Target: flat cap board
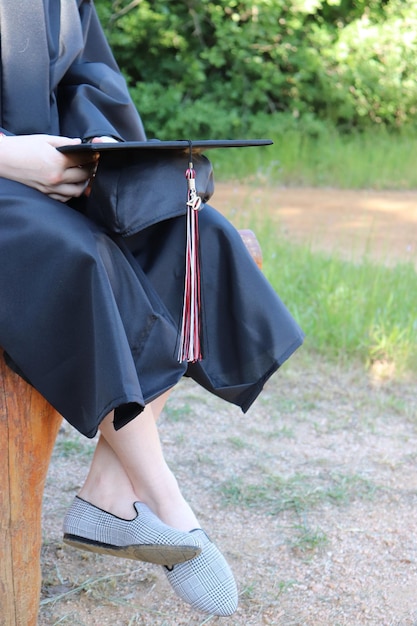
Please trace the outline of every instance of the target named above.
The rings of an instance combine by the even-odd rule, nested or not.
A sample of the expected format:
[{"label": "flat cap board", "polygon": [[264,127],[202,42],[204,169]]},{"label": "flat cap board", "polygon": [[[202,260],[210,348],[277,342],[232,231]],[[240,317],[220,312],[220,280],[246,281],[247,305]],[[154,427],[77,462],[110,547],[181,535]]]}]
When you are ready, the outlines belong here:
[{"label": "flat cap board", "polygon": [[64,153],[91,151],[98,152],[116,151],[121,152],[155,150],[167,151],[172,150],[188,150],[192,148],[193,152],[202,152],[208,149],[225,148],[257,147],[270,145],[274,142],[269,139],[245,139],[241,140],[235,139],[229,140],[200,140],[192,141],[184,140],[162,141],[157,140],[103,143],[85,143],[60,147],[58,150]]}]

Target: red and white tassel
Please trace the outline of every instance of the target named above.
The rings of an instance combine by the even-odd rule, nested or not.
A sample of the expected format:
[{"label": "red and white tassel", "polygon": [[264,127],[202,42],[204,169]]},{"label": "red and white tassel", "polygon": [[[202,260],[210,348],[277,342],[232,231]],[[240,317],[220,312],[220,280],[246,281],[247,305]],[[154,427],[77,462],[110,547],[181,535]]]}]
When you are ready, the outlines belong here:
[{"label": "red and white tassel", "polygon": [[178,361],[195,362],[202,359],[201,340],[200,336],[201,324],[200,314],[201,302],[199,244],[198,214],[201,207],[201,200],[196,191],[195,171],[190,158],[189,166],[186,172],[186,176],[188,184],[186,226],[186,244],[185,277],[182,320]]}]

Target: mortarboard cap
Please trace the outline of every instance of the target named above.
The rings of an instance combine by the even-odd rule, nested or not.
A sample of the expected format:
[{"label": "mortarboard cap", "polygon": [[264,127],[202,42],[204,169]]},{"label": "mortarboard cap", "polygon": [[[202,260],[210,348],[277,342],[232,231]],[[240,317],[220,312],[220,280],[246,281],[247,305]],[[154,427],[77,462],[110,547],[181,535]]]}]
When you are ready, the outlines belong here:
[{"label": "mortarboard cap", "polygon": [[159,141],[106,143],[86,143],[59,148],[64,153],[87,152],[100,153],[97,170],[87,204],[86,215],[104,226],[110,231],[124,237],[134,234],[158,222],[186,214],[187,243],[185,253],[185,276],[183,312],[180,334],[181,338],[178,360],[196,361],[202,358],[200,334],[200,275],[198,241],[198,213],[201,203],[207,202],[214,190],[212,163],[201,153],[209,149],[271,145],[273,141],[266,139],[248,140]]},{"label": "mortarboard cap", "polygon": [[249,147],[271,145],[272,141],[268,139],[242,140],[207,140],[191,141],[185,140],[163,141],[158,140],[111,143],[86,143],[59,148],[63,153],[91,152],[100,155],[98,166],[87,207],[87,215],[111,231],[124,236],[129,236],[155,223],[186,213],[187,181],[185,176],[191,157],[195,173],[196,191],[202,202],[207,202],[214,191],[213,173],[211,163],[202,153],[209,149]]}]

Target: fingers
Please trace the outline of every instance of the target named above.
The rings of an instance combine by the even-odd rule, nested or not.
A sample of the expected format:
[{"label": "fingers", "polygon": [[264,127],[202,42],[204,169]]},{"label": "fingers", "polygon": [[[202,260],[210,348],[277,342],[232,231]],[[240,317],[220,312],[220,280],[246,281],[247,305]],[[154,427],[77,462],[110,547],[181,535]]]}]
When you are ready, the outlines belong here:
[{"label": "fingers", "polygon": [[51,190],[46,194],[50,197],[61,202],[67,202],[72,198],[79,197],[83,194],[89,185],[89,181],[88,180],[81,183],[67,184],[63,184],[53,190]]},{"label": "fingers", "polygon": [[64,182],[75,183],[84,181],[88,180],[94,176],[96,172],[97,168],[97,162],[89,163],[84,164],[74,167],[68,168],[65,173]]},{"label": "fingers", "polygon": [[118,143],[118,140],[113,137],[109,136],[103,136],[99,137],[94,137],[91,141],[91,143]]},{"label": "fingers", "polygon": [[[67,164],[66,167],[75,167],[87,165],[91,163],[95,163],[99,158],[99,153],[93,152],[76,151],[76,152],[66,154],[62,153],[59,153],[59,157]],[[49,144],[50,145],[55,148],[62,148],[63,146],[74,145],[81,145],[81,138],[72,138],[56,136],[44,136]]]},{"label": "fingers", "polygon": [[[100,157],[99,152],[89,152],[78,151],[65,154],[59,152],[61,172],[60,181],[47,192],[50,197],[65,203],[72,197],[78,197],[90,190],[91,186],[91,182],[95,175]],[[55,148],[67,145],[77,145],[82,142],[79,138],[74,139],[63,137],[48,136],[47,140],[50,145]],[[94,142],[113,142],[115,138],[107,137],[102,137],[93,139]]]},{"label": "fingers", "polygon": [[97,167],[97,160],[80,165],[72,166],[64,169],[58,183],[51,185],[47,192],[50,197],[64,202],[68,201],[71,197],[78,197],[82,195],[90,184],[95,175]]},{"label": "fingers", "polygon": [[57,199],[64,202],[68,201],[72,197],[79,197],[91,186],[91,182],[95,174],[95,167],[94,170],[91,166],[87,168],[83,167],[72,168],[66,172],[67,174],[65,182],[63,181],[53,189],[51,189],[48,195],[53,198]]},{"label": "fingers", "polygon": [[73,154],[65,156],[66,162],[69,166],[64,168],[60,182],[47,194],[54,198],[64,202],[68,201],[72,197],[78,197],[90,190],[92,181],[96,173],[99,159],[99,155],[94,153],[80,155]]},{"label": "fingers", "polygon": [[98,157],[93,160],[83,164],[68,168],[64,173],[63,178],[59,186],[54,191],[55,194],[59,194],[61,197],[61,201],[66,201],[71,197],[78,197],[84,194],[89,195],[92,183],[96,173],[98,164]]},{"label": "fingers", "polygon": [[56,148],[65,146],[66,145],[75,145],[83,143],[80,138],[74,138],[64,137],[52,135],[40,135],[37,137],[44,139],[52,146]]}]

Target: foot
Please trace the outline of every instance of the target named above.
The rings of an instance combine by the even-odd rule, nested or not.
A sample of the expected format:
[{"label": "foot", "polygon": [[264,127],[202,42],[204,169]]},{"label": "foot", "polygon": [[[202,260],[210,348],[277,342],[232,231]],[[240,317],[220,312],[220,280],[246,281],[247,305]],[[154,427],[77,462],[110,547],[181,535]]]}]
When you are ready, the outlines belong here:
[{"label": "foot", "polygon": [[200,528],[188,533],[195,538],[202,547],[201,554],[188,562],[164,568],[169,582],[177,595],[194,608],[201,611],[212,615],[227,616],[231,615],[236,611],[238,604],[238,595],[235,581],[229,566],[221,553]]},{"label": "foot", "polygon": [[64,519],[64,543],[76,548],[108,555],[144,561],[170,567],[182,563],[199,555],[201,551],[197,537],[193,537],[190,533],[179,531],[163,523],[144,503],[135,502],[134,507],[137,514],[133,520],[125,520],[103,510],[91,504],[77,496],[74,500]]}]

